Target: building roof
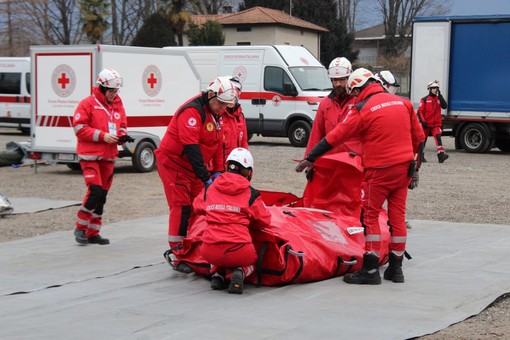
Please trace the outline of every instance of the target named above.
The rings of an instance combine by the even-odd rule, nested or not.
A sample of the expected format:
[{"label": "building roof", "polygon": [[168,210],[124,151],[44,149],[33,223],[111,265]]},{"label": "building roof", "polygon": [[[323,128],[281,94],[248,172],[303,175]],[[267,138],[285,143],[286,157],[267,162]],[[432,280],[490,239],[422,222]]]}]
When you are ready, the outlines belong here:
[{"label": "building roof", "polygon": [[224,26],[235,25],[266,25],[270,24],[275,25],[281,25],[301,28],[315,31],[328,32],[328,29],[290,15],[282,11],[258,6],[243,11],[231,14],[205,15],[192,15],[192,21],[198,25],[204,24],[208,20],[215,20]]},{"label": "building roof", "polygon": [[361,40],[363,40],[384,39],[385,35],[384,24],[381,23],[381,24],[367,28],[362,30],[356,31],[355,38]]},{"label": "building roof", "polygon": [[[385,32],[385,28],[383,23],[381,23],[381,24],[366,28],[367,29],[360,30],[356,32],[355,36],[355,40],[378,40],[385,39],[386,37]],[[407,32],[406,36],[409,37],[411,36],[411,32],[412,28],[410,27]]]}]

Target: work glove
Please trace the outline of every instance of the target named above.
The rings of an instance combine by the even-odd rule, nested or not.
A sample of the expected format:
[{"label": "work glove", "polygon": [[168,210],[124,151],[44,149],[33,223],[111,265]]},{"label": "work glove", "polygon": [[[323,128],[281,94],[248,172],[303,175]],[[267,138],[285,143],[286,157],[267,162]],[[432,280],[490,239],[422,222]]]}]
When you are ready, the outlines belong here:
[{"label": "work glove", "polygon": [[423,128],[426,129],[428,128],[428,124],[425,122],[423,122],[421,123]]},{"label": "work glove", "polygon": [[207,190],[210,185],[211,185],[213,181],[212,179],[208,179],[208,180],[204,182],[205,189]]},{"label": "work glove", "polygon": [[131,136],[127,135],[122,135],[118,140],[118,144],[121,145],[127,142],[131,143],[135,141]]},{"label": "work glove", "polygon": [[312,181],[313,175],[315,171],[315,168],[313,167],[308,168],[305,172],[306,176],[306,178],[308,181]]},{"label": "work glove", "polygon": [[411,181],[408,187],[411,191],[412,190],[418,187],[419,179],[419,173],[418,171],[414,171],[413,175],[411,177]]},{"label": "work glove", "polygon": [[312,166],[314,164],[306,159],[301,160],[294,170],[297,172],[301,172],[306,169],[309,170]]},{"label": "work glove", "polygon": [[214,181],[217,177],[221,175],[221,172],[213,172],[213,174],[211,176],[211,180]]}]

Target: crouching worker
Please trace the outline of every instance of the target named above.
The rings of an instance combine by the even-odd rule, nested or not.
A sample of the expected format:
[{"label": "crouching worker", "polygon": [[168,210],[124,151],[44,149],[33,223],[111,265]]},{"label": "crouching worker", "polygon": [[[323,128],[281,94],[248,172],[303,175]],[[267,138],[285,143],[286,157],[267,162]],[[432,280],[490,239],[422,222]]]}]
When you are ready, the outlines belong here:
[{"label": "crouching worker", "polygon": [[257,254],[248,228],[264,228],[270,224],[271,216],[269,211],[263,202],[258,191],[250,186],[250,182],[253,172],[253,157],[247,149],[241,148],[235,148],[229,155],[226,162],[226,172],[222,174],[207,188],[198,195],[193,203],[193,207],[198,215],[205,215],[207,224],[202,237],[201,254],[212,266],[211,288],[216,290],[225,289],[229,280],[228,292],[234,294],[242,294],[244,279],[252,273],[257,259]]}]

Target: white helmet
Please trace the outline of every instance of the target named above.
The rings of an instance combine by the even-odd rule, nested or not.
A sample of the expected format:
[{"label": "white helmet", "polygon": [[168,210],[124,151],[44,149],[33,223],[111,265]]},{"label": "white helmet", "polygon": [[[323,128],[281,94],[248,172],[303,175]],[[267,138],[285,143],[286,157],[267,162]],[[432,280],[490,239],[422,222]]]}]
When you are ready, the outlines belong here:
[{"label": "white helmet", "polygon": [[430,90],[432,88],[439,88],[439,82],[437,81],[432,81],[428,83],[427,86],[427,90]]},{"label": "white helmet", "polygon": [[349,60],[344,57],[336,57],[330,64],[328,70],[328,74],[329,78],[341,78],[349,76],[352,72],[352,66]]},{"label": "white helmet", "polygon": [[118,72],[112,69],[110,69],[104,68],[99,74],[97,80],[97,84],[104,86],[102,87],[117,89],[123,86],[123,81]]},{"label": "white helmet", "polygon": [[375,76],[383,86],[385,88],[386,88],[389,93],[395,94],[397,90],[397,88],[401,86],[400,85],[396,80],[394,76],[390,71],[384,70],[379,72],[375,75]]},{"label": "white helmet", "polygon": [[367,69],[363,68],[359,68],[357,69],[351,73],[348,79],[346,87],[347,93],[351,93],[353,89],[361,87],[370,79],[372,79],[377,80],[371,71]]},{"label": "white helmet", "polygon": [[246,169],[251,168],[253,169],[254,163],[253,158],[249,150],[248,150],[244,148],[234,148],[230,153],[227,159],[227,162],[234,161]]},{"label": "white helmet", "polygon": [[237,92],[233,84],[230,80],[231,77],[224,76],[222,77],[218,77],[211,82],[207,88],[207,91],[212,91],[215,95],[216,98],[222,102],[229,104],[233,104],[236,103],[237,97]]},{"label": "white helmet", "polygon": [[230,80],[239,93],[242,91],[242,85],[239,78],[236,76],[232,77],[230,77]]}]

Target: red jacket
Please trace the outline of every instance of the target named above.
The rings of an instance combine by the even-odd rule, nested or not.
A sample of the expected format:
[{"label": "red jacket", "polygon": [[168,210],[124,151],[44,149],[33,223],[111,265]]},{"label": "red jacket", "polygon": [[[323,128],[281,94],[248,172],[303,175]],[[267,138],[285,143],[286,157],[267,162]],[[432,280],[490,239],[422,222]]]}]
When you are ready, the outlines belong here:
[{"label": "red jacket", "polygon": [[[207,102],[207,93],[204,93],[192,98],[179,108],[172,119],[160,144],[159,148],[166,156],[170,158],[177,169],[186,170],[193,172],[192,166],[188,158],[184,153],[184,145],[198,145],[203,159],[204,170],[206,165],[211,163],[212,167],[211,171],[223,171],[224,169],[222,148],[220,147],[221,137],[221,117],[214,117],[205,103]],[[193,105],[200,102],[205,113],[205,117],[203,117],[198,108]]]},{"label": "red jacket", "polygon": [[118,155],[118,145],[104,142],[104,138],[105,134],[110,132],[109,127],[109,122],[115,123],[117,134],[119,137],[127,134],[127,120],[124,107],[122,101],[119,96],[116,96],[112,104],[107,103],[105,95],[100,91],[98,87],[94,87],[91,95],[81,101],[78,105],[74,114],[72,123],[77,139],[77,153],[80,159],[89,160],[97,160],[99,159],[112,160],[116,159]]},{"label": "red jacket", "polygon": [[447,109],[447,104],[441,94],[437,95],[429,95],[421,99],[420,102],[417,113],[418,117],[421,122],[426,122],[429,128],[442,127],[442,120],[441,109]]},{"label": "red jacket", "polygon": [[[317,143],[331,131],[332,131],[337,124],[343,120],[348,112],[357,100],[356,97],[350,95],[336,96],[334,92],[331,92],[328,96],[322,99],[316,114],[312,127],[312,129],[305,153],[305,157]],[[352,139],[343,144],[336,147],[327,153],[348,152],[353,151],[360,155],[362,154],[362,143],[356,135]]]},{"label": "red jacket", "polygon": [[419,145],[425,138],[421,125],[414,111],[412,103],[406,99],[386,92],[378,82],[367,86],[358,97],[358,105],[367,100],[359,112],[356,105],[350,110],[344,121],[326,136],[326,141],[333,146],[341,144],[355,135],[360,135],[363,145],[363,164],[365,168],[384,167],[403,163],[414,159],[414,155],[418,152]]},{"label": "red jacket", "polygon": [[251,243],[252,241],[248,228],[263,228],[269,225],[271,221],[271,214],[263,202],[258,191],[250,187],[250,183],[245,177],[234,173],[226,172],[221,175],[211,184],[207,190],[204,189],[194,200],[193,207],[197,214],[206,216],[207,225],[202,237],[202,241],[206,243],[221,243],[225,242],[238,243]]},{"label": "red jacket", "polygon": [[236,110],[232,113],[227,112],[223,114],[223,128],[222,126],[223,138],[224,162],[225,162],[228,156],[233,149],[240,147],[248,149],[248,136],[246,122],[241,106],[238,106]]}]

